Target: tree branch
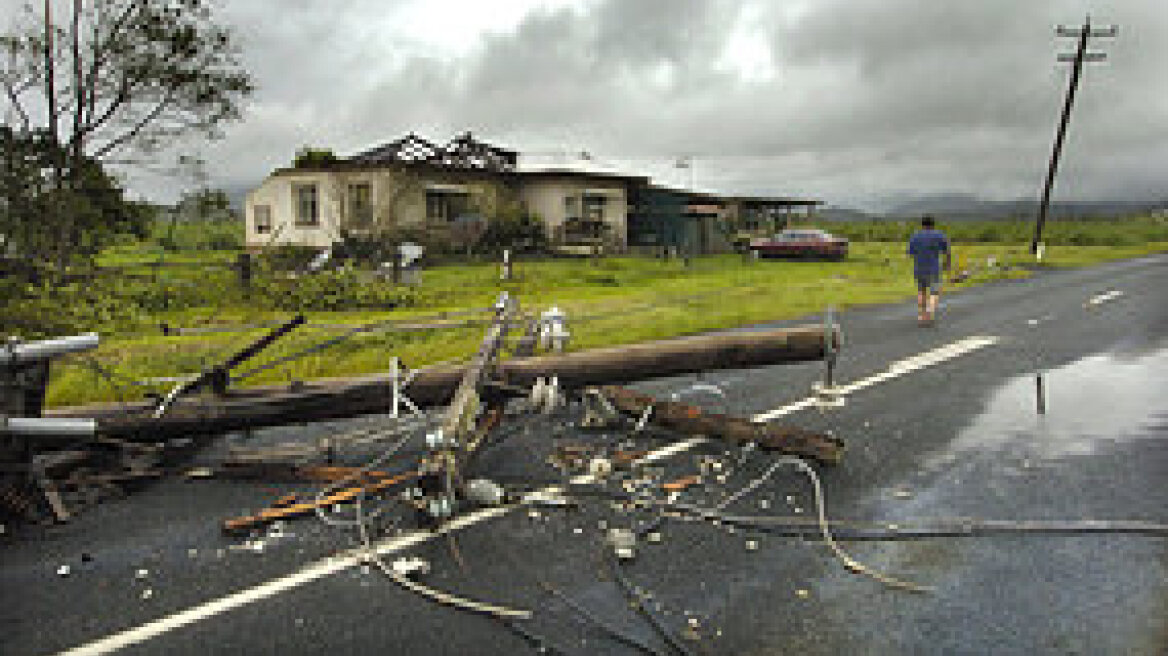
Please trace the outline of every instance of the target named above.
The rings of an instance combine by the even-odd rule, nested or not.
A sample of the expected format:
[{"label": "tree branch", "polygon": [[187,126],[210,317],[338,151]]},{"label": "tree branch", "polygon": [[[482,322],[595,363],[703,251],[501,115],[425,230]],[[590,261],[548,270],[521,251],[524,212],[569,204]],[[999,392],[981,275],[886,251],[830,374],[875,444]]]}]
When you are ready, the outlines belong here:
[{"label": "tree branch", "polygon": [[31,121],[29,116],[19,98],[19,92],[8,80],[4,80],[3,84],[7,95],[11,105],[19,117],[24,131],[28,131],[31,126]]},{"label": "tree branch", "polygon": [[[111,47],[128,23],[135,10],[144,5],[143,0],[133,0],[113,22],[103,44],[98,37],[98,30],[95,24],[93,44],[93,55],[86,82],[87,86],[93,90],[90,97],[90,116],[91,120],[96,108],[96,90],[97,80],[107,60],[107,56]],[[108,111],[98,123],[102,123],[110,116]],[[87,132],[93,132],[90,128]]]},{"label": "tree branch", "polygon": [[75,101],[73,113],[72,135],[70,139],[71,165],[74,169],[79,166],[82,158],[81,141],[77,136],[81,130],[85,107],[86,89],[82,67],[80,24],[82,9],[82,0],[74,0],[73,5],[72,28],[72,46]]},{"label": "tree branch", "polygon": [[158,117],[161,113],[173,100],[175,88],[171,87],[161,101],[149,112],[136,123],[131,129],[107,143],[93,155],[93,159],[100,159],[110,152],[121,146],[128,141],[136,137],[147,125]]}]

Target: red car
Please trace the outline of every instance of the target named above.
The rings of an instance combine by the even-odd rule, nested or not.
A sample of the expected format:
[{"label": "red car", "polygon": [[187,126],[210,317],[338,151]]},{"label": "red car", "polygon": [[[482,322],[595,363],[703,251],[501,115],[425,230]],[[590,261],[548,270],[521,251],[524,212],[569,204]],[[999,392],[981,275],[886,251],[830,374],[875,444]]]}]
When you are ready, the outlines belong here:
[{"label": "red car", "polygon": [[759,258],[797,257],[842,260],[846,258],[848,250],[848,240],[817,229],[789,229],[781,232],[770,238],[761,238],[750,240],[749,249],[757,253]]}]

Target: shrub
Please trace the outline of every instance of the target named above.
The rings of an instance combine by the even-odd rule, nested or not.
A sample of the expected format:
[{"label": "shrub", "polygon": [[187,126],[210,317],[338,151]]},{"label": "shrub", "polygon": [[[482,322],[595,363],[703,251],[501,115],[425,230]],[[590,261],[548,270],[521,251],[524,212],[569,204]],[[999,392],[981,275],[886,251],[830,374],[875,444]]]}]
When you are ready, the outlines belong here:
[{"label": "shrub", "polygon": [[253,287],[256,300],[271,308],[289,311],[339,311],[343,310],[384,309],[413,305],[416,300],[416,293],[412,288],[393,285],[376,280],[371,274],[363,274],[346,265],[336,270],[327,270],[305,275],[267,278]]},{"label": "shrub", "polygon": [[546,250],[547,238],[543,225],[539,218],[518,208],[508,208],[489,220],[484,231],[479,238],[475,250],[480,253],[497,254],[508,248],[514,253],[542,252]]},{"label": "shrub", "polygon": [[295,244],[276,244],[265,249],[259,257],[260,263],[267,268],[274,271],[293,271],[305,268],[320,251],[320,248]]}]

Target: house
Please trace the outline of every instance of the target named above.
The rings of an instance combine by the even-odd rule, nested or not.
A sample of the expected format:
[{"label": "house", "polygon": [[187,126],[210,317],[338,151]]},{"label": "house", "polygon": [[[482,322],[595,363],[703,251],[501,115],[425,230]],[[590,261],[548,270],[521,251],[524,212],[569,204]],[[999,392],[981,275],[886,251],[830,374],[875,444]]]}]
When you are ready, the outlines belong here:
[{"label": "house", "polygon": [[364,231],[377,227],[423,227],[437,224],[446,225],[491,215],[505,204],[518,202],[515,172],[517,153],[478,142],[468,132],[441,147],[411,133],[403,138],[345,159],[277,170],[247,196],[245,203],[247,247],[257,248],[276,243],[292,243],[325,248],[341,239],[342,230]]},{"label": "house", "polygon": [[728,196],[724,198],[726,220],[742,230],[753,231],[774,232],[780,230],[793,219],[801,218],[809,221],[815,214],[816,208],[825,202],[821,200],[805,199],[786,197],[743,196]]},{"label": "house", "polygon": [[725,209],[723,199],[716,195],[655,185],[650,185],[637,190],[634,199],[634,209],[630,219],[630,247],[634,252],[655,253],[666,251],[694,254],[724,252],[730,250],[724,219]]},{"label": "house", "polygon": [[541,219],[552,247],[565,253],[623,252],[672,246],[695,254],[730,250],[729,228],[743,217],[755,223],[793,207],[815,206],[820,201],[774,198],[723,197],[652,185],[646,176],[567,168],[519,169],[517,152],[477,141],[469,132],[441,145],[412,134],[346,158],[323,158],[273,172],[245,201],[246,245],[253,250],[273,244],[297,244],[325,248],[342,239],[342,233],[403,228],[448,229],[479,223],[509,208],[517,208]]},{"label": "house", "polygon": [[566,169],[517,170],[517,153],[477,141],[468,133],[440,146],[412,133],[402,138],[344,159],[277,170],[245,198],[246,244],[253,249],[272,244],[290,243],[325,248],[341,239],[343,229],[358,232],[376,227],[433,227],[484,220],[507,206],[517,206],[541,218],[554,245],[597,242],[610,252],[624,252],[629,188],[648,182],[644,177]]},{"label": "house", "polygon": [[814,210],[823,201],[782,197],[742,196],[725,196],[653,185],[638,188],[634,196],[629,229],[629,248],[635,252],[655,253],[668,249],[691,254],[706,254],[732,251],[743,234],[762,234],[780,230],[794,216],[811,216]]},{"label": "house", "polygon": [[614,173],[583,171],[567,169],[524,170],[520,176],[520,199],[525,208],[543,221],[550,243],[564,253],[585,254],[598,247],[605,252],[625,252],[628,245],[628,220],[631,196],[641,187],[648,184],[648,178]]}]

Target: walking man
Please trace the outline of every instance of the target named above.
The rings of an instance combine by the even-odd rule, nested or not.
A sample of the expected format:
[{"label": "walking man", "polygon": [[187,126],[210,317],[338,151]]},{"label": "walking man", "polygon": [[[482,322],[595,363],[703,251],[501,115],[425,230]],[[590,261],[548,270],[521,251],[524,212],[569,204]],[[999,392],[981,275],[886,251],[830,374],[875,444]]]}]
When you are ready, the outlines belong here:
[{"label": "walking man", "polygon": [[913,234],[909,240],[907,252],[914,260],[914,274],[918,291],[918,322],[929,323],[934,319],[940,297],[942,284],[940,256],[944,253],[944,271],[951,269],[951,256],[948,238],[940,231],[935,228],[935,222],[932,216],[926,215],[921,220],[922,229]]}]

